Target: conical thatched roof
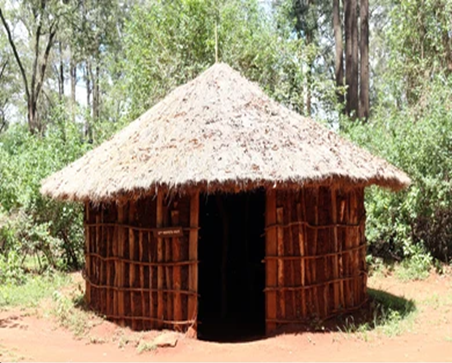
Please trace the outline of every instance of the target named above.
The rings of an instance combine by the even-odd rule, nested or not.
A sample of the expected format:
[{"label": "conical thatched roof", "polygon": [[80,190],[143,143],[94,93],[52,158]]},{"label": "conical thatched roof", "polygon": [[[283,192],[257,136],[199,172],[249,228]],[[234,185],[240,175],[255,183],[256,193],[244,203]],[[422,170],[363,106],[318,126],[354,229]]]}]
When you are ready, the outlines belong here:
[{"label": "conical thatched roof", "polygon": [[177,88],[164,99],[113,137],[62,170],[50,176],[43,182],[42,193],[59,199],[100,201],[130,194],[151,193],[160,188],[183,191],[197,186],[207,191],[248,189],[259,186],[296,187],[305,184],[355,183],[365,186],[375,184],[396,189],[406,186],[411,182],[407,175],[385,161],[358,147],[317,123],[294,112],[272,100],[255,84],[250,82],[225,64],[216,64],[190,82]]}]

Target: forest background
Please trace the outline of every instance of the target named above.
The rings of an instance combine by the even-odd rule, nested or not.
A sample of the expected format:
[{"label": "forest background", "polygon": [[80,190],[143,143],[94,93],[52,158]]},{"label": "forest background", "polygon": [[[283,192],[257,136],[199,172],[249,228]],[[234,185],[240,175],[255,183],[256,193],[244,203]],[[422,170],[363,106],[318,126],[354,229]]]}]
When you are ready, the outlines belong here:
[{"label": "forest background", "polygon": [[423,278],[433,266],[440,270],[452,257],[452,31],[452,2],[447,0],[133,0],[0,0],[0,283],[15,284],[25,282],[32,265],[35,272],[80,269],[83,264],[83,244],[82,205],[57,202],[43,197],[39,192],[41,180],[79,157],[118,131],[176,87],[192,79],[215,62],[215,37],[218,33],[218,57],[262,87],[268,95],[303,115],[311,117],[394,164],[409,174],[413,182],[407,190],[396,193],[373,187],[366,191],[368,261],[371,267],[402,264],[411,278]]}]

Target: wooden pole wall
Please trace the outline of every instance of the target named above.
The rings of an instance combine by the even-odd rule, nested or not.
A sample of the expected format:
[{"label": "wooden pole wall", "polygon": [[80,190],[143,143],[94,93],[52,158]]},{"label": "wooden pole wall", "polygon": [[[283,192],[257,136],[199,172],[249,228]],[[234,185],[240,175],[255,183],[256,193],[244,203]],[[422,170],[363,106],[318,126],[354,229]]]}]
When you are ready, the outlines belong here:
[{"label": "wooden pole wall", "polygon": [[[162,195],[119,203],[105,204],[98,206],[86,205],[85,214],[85,250],[86,264],[84,275],[86,282],[86,300],[90,307],[121,325],[130,327],[134,330],[170,328],[186,332],[190,327],[196,335],[198,275],[197,276],[199,193],[195,195],[183,198],[168,198]],[[182,229],[182,236],[163,238],[156,236],[159,228],[173,226]]]},{"label": "wooden pole wall", "polygon": [[[91,307],[122,325],[126,325],[136,329],[153,329],[172,328],[184,331],[191,328],[193,336],[197,331],[198,279],[198,260],[199,192],[189,196],[178,198],[159,195],[125,203],[95,207],[87,203],[85,207],[86,300]],[[266,332],[270,333],[282,324],[308,321],[314,318],[324,318],[359,307],[367,299],[366,286],[364,193],[362,188],[343,190],[339,188],[316,187],[302,189],[298,191],[267,191],[265,212],[266,274],[265,300],[266,304]],[[166,226],[180,226],[183,230],[183,237],[162,238],[156,236],[155,229]]]},{"label": "wooden pole wall", "polygon": [[267,191],[266,210],[266,289],[266,330],[268,334],[280,325],[292,323],[306,323],[313,319],[325,319],[360,307],[367,300],[366,287],[365,239],[364,230],[365,222],[364,197],[363,188],[344,190],[337,187],[326,187],[320,186],[305,188],[299,191]]}]

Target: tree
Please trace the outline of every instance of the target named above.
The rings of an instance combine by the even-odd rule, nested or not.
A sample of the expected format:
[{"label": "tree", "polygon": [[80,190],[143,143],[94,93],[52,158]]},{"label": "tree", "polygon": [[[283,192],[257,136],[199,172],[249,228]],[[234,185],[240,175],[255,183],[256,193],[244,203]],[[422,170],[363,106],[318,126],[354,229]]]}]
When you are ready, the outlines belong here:
[{"label": "tree", "polygon": [[[344,84],[343,77],[345,67],[345,84],[347,88],[345,100],[345,113],[354,119],[357,118],[367,119],[369,115],[369,79],[370,75],[369,70],[369,5],[368,0],[344,0],[344,12],[345,54],[345,64],[343,61],[342,28],[340,0],[333,0],[333,25],[335,40],[335,77],[336,85],[340,91]],[[343,100],[339,90],[338,97],[340,103]]]},{"label": "tree", "polygon": [[219,60],[227,63],[252,80],[257,82],[273,97],[300,112],[304,110],[306,67],[310,50],[302,41],[291,36],[287,20],[277,28],[276,20],[267,14],[257,0],[207,0],[179,0],[171,2],[153,2],[149,4],[137,6],[132,12],[131,19],[127,22],[125,43],[126,55],[124,63],[127,95],[131,98],[130,108],[131,116],[137,116],[177,86],[192,79],[215,62],[215,27],[218,26],[218,50]]},{"label": "tree", "polygon": [[[22,24],[28,29],[29,33],[33,39],[33,58],[32,65],[27,73],[24,56],[19,53],[16,41],[12,33],[10,24],[6,20],[4,11],[0,8],[0,18],[8,38],[8,41],[19,69],[23,83],[23,88],[27,104],[28,124],[30,132],[36,133],[42,130],[38,115],[38,103],[46,75],[46,71],[49,64],[49,58],[54,42],[57,31],[60,14],[50,7],[56,4],[43,0],[38,1],[29,1],[21,8],[25,12],[23,19],[30,19],[30,23]],[[43,40],[44,46],[40,45]]]},{"label": "tree", "polygon": [[358,118],[367,120],[369,116],[369,18],[369,0],[361,0],[360,11],[360,42],[359,46],[360,54],[360,82],[359,103]]},{"label": "tree", "polygon": [[[343,46],[342,23],[341,13],[340,0],[333,0],[333,24],[335,43],[335,79],[336,85],[338,89],[343,88],[344,84],[344,65]],[[342,104],[344,103],[344,95],[340,90],[337,94],[339,103]]]},{"label": "tree", "polygon": [[356,117],[358,112],[359,101],[358,96],[358,86],[359,82],[358,73],[358,66],[359,62],[358,55],[358,38],[357,5],[356,0],[345,0],[344,6],[345,42],[346,46],[345,67],[346,80],[345,81],[347,86],[346,101],[346,112],[349,116]]}]

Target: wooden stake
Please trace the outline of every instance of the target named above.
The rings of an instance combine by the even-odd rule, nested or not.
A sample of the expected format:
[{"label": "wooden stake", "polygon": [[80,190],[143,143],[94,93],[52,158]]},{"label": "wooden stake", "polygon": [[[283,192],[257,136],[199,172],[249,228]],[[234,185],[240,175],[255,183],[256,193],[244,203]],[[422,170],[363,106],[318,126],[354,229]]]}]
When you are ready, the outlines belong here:
[{"label": "wooden stake", "polygon": [[[276,191],[272,190],[267,190],[266,195],[265,225],[266,227],[266,256],[277,256],[277,233],[276,228],[267,228],[276,224]],[[275,330],[277,325],[274,321],[277,317],[277,296],[276,291],[266,291],[266,333],[268,334]],[[277,261],[273,259],[271,260],[266,260],[266,287],[277,287]]]},{"label": "wooden stake", "polygon": [[[167,320],[172,321],[173,319],[173,295],[167,292],[165,301],[166,301],[165,309],[166,311],[165,316]],[[172,256],[171,245],[172,243],[171,238],[164,238],[164,262],[171,262]],[[168,265],[165,268],[165,279],[166,283],[165,285],[166,289],[171,290],[172,288],[172,267]],[[163,206],[163,227],[169,227],[169,211],[167,206]]]},{"label": "wooden stake", "polygon": [[[157,288],[159,289],[158,293],[157,312],[157,318],[162,320],[165,319],[164,312],[164,301],[163,297],[164,279],[164,266],[158,266],[157,271]],[[160,228],[163,227],[163,193],[159,192],[157,196],[156,228]],[[157,262],[163,262],[163,238],[157,238]],[[162,328],[163,324],[159,321],[157,324],[157,328]]]},{"label": "wooden stake", "polygon": [[[129,228],[129,260],[136,260],[135,251],[135,241],[134,230],[131,228]],[[133,201],[129,201],[129,212],[128,221],[129,225],[133,225],[133,222],[136,216],[136,203]],[[133,288],[135,283],[136,277],[135,270],[135,266],[132,262],[129,265],[129,286]],[[130,315],[135,315],[136,311],[135,309],[134,294],[133,292],[130,292],[130,306],[132,314]],[[132,330],[136,330],[137,326],[137,320],[132,320],[131,324]]]},{"label": "wooden stake", "polygon": [[[313,190],[315,197],[314,206],[311,206],[314,208],[314,212],[315,220],[313,224],[318,225],[319,213],[318,209],[319,199],[319,188],[317,185]],[[316,310],[317,316],[320,316],[318,289],[317,287],[313,288],[314,299],[314,303]],[[318,238],[318,231],[316,228],[314,231],[314,240],[312,241],[313,245],[313,254],[315,255],[317,254]],[[317,273],[317,263],[315,259],[314,263],[310,263],[313,268],[311,272],[312,274],[312,280],[314,284],[318,282],[316,277]]]},{"label": "wooden stake", "polygon": [[[95,214],[95,219],[96,223],[99,223],[95,229],[95,234],[94,238],[95,242],[95,250],[97,254],[101,254],[100,251],[101,253],[100,244],[101,246],[100,237],[100,227],[99,227],[101,219],[101,208],[99,208],[99,209]],[[104,262],[101,260],[97,259],[94,267],[96,272],[96,276],[98,277],[100,283],[103,284],[103,277],[104,279],[103,272],[103,266]],[[104,292],[103,290],[95,292],[97,293],[98,304],[101,306],[105,305]]]},{"label": "wooden stake", "polygon": [[[149,293],[149,316],[152,318],[157,318],[155,314],[154,307],[154,301],[153,292],[151,291]],[[148,254],[149,262],[153,262],[152,245],[153,245],[152,234],[149,232],[147,232],[148,238]],[[151,289],[154,287],[153,285],[154,267],[150,266],[149,267],[149,276],[148,274],[149,282],[149,288]],[[155,320],[150,322],[150,326],[152,329],[155,328]]]},{"label": "wooden stake", "polygon": [[[338,282],[334,283],[334,310],[339,310],[340,307],[344,307],[339,296],[343,297],[343,281],[340,281],[338,287]],[[332,220],[332,224],[337,224],[337,191],[334,185],[331,189],[331,198]],[[337,255],[333,259],[333,275],[334,279],[339,279],[339,259]],[[334,252],[338,252],[339,250],[338,236],[337,225],[333,228],[334,248]]]},{"label": "wooden stake", "polygon": [[[301,258],[300,262],[301,274],[301,286],[305,286],[305,262],[304,255],[305,257],[304,234],[304,226],[299,225],[299,234],[298,234],[300,254]],[[301,292],[301,307],[302,317],[304,318],[307,316],[306,311],[306,296],[304,288]],[[301,203],[297,203],[297,218],[300,223],[302,220],[302,208]]]},{"label": "wooden stake", "polygon": [[[294,247],[295,241],[293,237],[293,230],[292,232],[293,227],[288,228],[289,238],[289,243],[287,247],[287,255],[292,256],[294,255]],[[289,261],[290,273],[290,281],[285,283],[292,286],[296,285],[295,284],[295,266],[294,268],[295,261]],[[292,308],[293,316],[296,317],[296,309],[297,305],[296,292],[292,291],[291,295],[292,301]],[[292,222],[292,218],[291,207],[294,200],[290,200],[288,204],[287,213],[288,214],[287,218],[289,222]]]},{"label": "wooden stake", "polygon": [[[144,250],[143,246],[144,240],[142,231],[140,231],[139,234],[139,261],[144,261],[144,254],[143,250]],[[144,290],[141,291],[141,312],[142,316],[146,316],[146,306],[145,295]],[[144,266],[140,265],[139,269],[140,275],[140,287],[143,289],[145,288],[144,273]],[[145,322],[143,321],[142,325],[143,329],[148,329]]]},{"label": "wooden stake", "polygon": [[[313,303],[314,289],[307,289],[305,292],[305,298],[306,316],[313,313],[312,309]],[[306,284],[312,284],[316,282],[313,278],[311,268],[312,264],[316,262],[305,259],[305,278]],[[306,188],[302,188],[301,193],[302,200],[301,204],[302,208],[304,221],[308,221],[307,202],[306,194],[310,189]],[[305,251],[305,256],[309,254],[309,250],[308,246],[311,241],[308,241],[308,235],[306,227],[304,225],[303,229],[304,233]],[[309,212],[312,213],[312,211]]]},{"label": "wooden stake", "polygon": [[89,224],[90,212],[90,207],[89,202],[85,202],[85,219],[84,223],[85,227],[85,252],[86,250],[85,257],[85,272],[88,278],[85,284],[85,299],[88,306],[90,305],[91,301],[91,288],[89,282],[88,282],[91,277],[91,261],[89,255],[91,250],[90,245],[90,227],[86,225],[87,221]]},{"label": "wooden stake", "polygon": [[[124,227],[120,226],[125,222],[124,209],[124,205],[119,203],[118,208],[118,220],[119,226],[116,228],[117,232],[118,256],[124,258],[124,240],[125,234]],[[116,286],[120,287],[124,287],[125,277],[125,264],[121,261],[117,261],[116,263],[117,284]],[[118,315],[122,317],[125,316],[125,297],[123,291],[117,291],[118,301]],[[125,320],[121,318],[118,322],[120,326],[125,326]]]},{"label": "wooden stake", "polygon": [[[199,216],[199,192],[197,191],[192,194],[190,202],[190,226],[191,228],[189,236],[189,261],[198,261],[198,236]],[[188,307],[187,311],[188,315],[187,320],[194,320],[193,326],[189,329],[192,331],[188,333],[192,336],[196,336],[197,330],[197,303],[198,305],[197,295],[191,295],[188,299]],[[198,292],[198,268],[197,264],[191,264],[189,267],[189,291]]]},{"label": "wooden stake", "polygon": [[[284,256],[284,231],[282,227],[278,227],[277,232],[277,244],[278,256]],[[278,258],[278,286],[280,287],[285,286],[284,265],[284,260]],[[284,319],[286,318],[285,305],[285,293],[281,291],[278,294],[278,303],[279,311],[281,315],[280,318]],[[283,225],[284,221],[283,214],[283,207],[276,208],[277,222],[278,225]]]},{"label": "wooden stake", "polygon": [[[112,232],[112,256],[117,257],[119,256],[118,245],[119,244],[118,239],[118,227],[114,225]],[[118,294],[116,290],[113,290],[113,304],[112,308],[114,316],[118,316],[119,315],[118,308]],[[109,264],[112,266],[113,280],[113,284],[114,288],[119,286],[118,277],[117,264],[115,261],[114,264]],[[116,215],[116,219],[118,215],[118,208],[117,207],[115,213]]]},{"label": "wooden stake", "polygon": [[[174,310],[173,315],[175,321],[182,321],[182,308],[181,297],[180,293],[175,293],[173,306]],[[173,287],[176,291],[181,289],[181,266],[173,266]],[[179,238],[173,238],[172,243],[173,261],[180,261],[181,255],[181,247]],[[171,222],[173,226],[179,226],[179,211],[174,209],[171,213]]]}]

